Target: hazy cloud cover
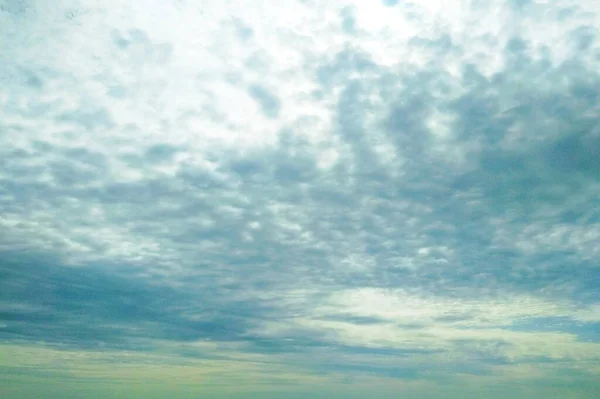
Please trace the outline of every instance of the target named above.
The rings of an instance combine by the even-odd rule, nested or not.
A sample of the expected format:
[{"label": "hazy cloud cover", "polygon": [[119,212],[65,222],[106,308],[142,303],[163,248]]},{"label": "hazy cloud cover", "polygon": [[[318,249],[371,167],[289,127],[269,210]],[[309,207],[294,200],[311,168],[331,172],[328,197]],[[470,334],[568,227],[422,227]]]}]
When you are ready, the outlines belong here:
[{"label": "hazy cloud cover", "polygon": [[600,393],[600,3],[591,0],[241,1],[0,0],[0,373],[0,392],[4,398],[376,398],[596,398]]}]

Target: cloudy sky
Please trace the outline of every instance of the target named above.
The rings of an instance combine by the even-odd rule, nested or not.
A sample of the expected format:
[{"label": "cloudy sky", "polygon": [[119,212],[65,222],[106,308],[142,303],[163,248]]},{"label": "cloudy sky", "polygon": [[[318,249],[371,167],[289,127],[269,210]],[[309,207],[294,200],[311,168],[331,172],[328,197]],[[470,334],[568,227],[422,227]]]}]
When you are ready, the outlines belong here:
[{"label": "cloudy sky", "polygon": [[600,396],[600,4],[594,0],[127,0],[0,0],[0,395],[5,399],[61,398],[227,398],[276,399],[333,398],[482,399],[595,398]]}]

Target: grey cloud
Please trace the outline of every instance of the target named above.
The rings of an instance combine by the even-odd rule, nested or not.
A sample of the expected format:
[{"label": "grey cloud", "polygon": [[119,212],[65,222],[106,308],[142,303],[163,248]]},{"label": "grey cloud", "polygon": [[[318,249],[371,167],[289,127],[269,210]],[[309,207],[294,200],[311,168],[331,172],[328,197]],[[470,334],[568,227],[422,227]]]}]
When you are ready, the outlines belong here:
[{"label": "grey cloud", "polygon": [[139,59],[144,62],[159,63],[163,63],[168,62],[172,54],[173,49],[171,43],[159,43],[155,42],[149,37],[148,33],[140,29],[132,29],[126,32],[112,31],[112,39],[115,46],[122,51],[130,53],[130,57],[141,56]]},{"label": "grey cloud", "polygon": [[[485,236],[493,234],[486,225],[486,219],[510,210],[524,212],[539,201],[548,201],[550,190],[564,197],[575,191],[586,190],[580,184],[589,179],[595,180],[593,160],[594,142],[592,138],[585,153],[577,132],[592,128],[581,112],[572,107],[592,108],[595,103],[594,96],[559,97],[560,101],[536,102],[536,114],[555,119],[555,109],[561,107],[572,109],[569,119],[578,118],[572,125],[574,130],[561,133],[569,138],[547,140],[533,149],[503,151],[498,147],[503,129],[523,119],[534,126],[544,122],[531,120],[527,114],[501,116],[504,110],[495,97],[483,93],[497,90],[494,80],[489,81],[471,67],[465,77],[475,85],[455,103],[441,104],[433,103],[427,93],[430,84],[434,84],[445,74],[421,74],[413,80],[406,80],[404,84],[415,91],[401,91],[403,105],[393,105],[388,115],[387,132],[398,150],[415,161],[407,166],[410,174],[397,198],[425,201],[433,208],[432,217],[444,222],[448,228],[460,233],[463,249],[459,248],[469,270],[474,267],[484,270],[497,264],[498,268],[482,283],[489,286],[495,282],[506,288],[517,289],[516,279],[507,285],[506,263],[510,258],[492,257],[480,251],[487,246]],[[429,130],[422,122],[427,119],[432,102],[438,110],[448,106],[458,118],[452,129],[466,141],[476,137],[484,146],[480,156],[481,169],[466,173],[441,170],[431,163],[427,151],[431,144],[426,139]],[[404,275],[401,280],[421,283],[442,277],[445,285],[450,277],[455,288],[469,281],[469,285],[476,283],[471,276],[461,276],[460,269],[455,265],[445,268],[433,267],[426,269],[429,277],[422,275],[413,280]],[[461,192],[480,191],[482,187],[484,192],[477,202],[485,207],[464,208],[452,198]],[[359,123],[350,123],[345,139],[352,143],[364,142],[366,134],[360,127]],[[557,280],[545,280],[542,276],[551,276],[538,269],[537,279],[521,282],[531,289],[531,284],[539,286],[553,286]],[[580,66],[575,66],[579,71],[555,71],[571,78],[575,88],[581,72],[595,80],[593,71],[582,71]],[[356,109],[364,109],[364,104],[356,95],[348,101]],[[523,54],[522,64],[518,68],[538,67]],[[452,235],[443,234],[447,243],[456,242]],[[573,179],[571,172],[579,172],[584,180]],[[349,83],[348,89],[356,89],[356,83]],[[344,108],[344,118],[353,113]],[[360,145],[360,157],[365,151],[365,145]],[[575,278],[578,285],[585,284],[583,279]],[[545,72],[550,80],[553,74],[551,70]],[[434,270],[444,273],[434,278]],[[555,191],[562,186],[570,189],[562,191]],[[507,70],[503,76],[516,75]],[[436,292],[441,293],[443,289],[436,285]],[[593,271],[586,268],[582,276]],[[567,168],[569,175],[559,171]],[[393,186],[393,182],[388,180],[387,185]],[[546,162],[549,157],[556,162]],[[480,236],[475,239],[474,230]],[[360,122],[360,113],[355,114]],[[472,159],[479,155],[473,152]],[[549,81],[545,87],[552,87]],[[474,241],[469,245],[471,235]],[[481,257],[475,258],[477,252]],[[582,270],[574,264],[574,268]]]},{"label": "grey cloud", "polygon": [[340,17],[342,21],[342,30],[347,34],[351,35],[356,33],[357,28],[356,24],[357,24],[356,20],[354,16],[354,9],[347,7],[343,9],[340,14]]},{"label": "grey cloud", "polygon": [[[223,306],[228,301],[226,290],[216,293],[207,281],[202,291],[175,290],[155,281],[150,283],[146,279],[136,276],[135,268],[128,273],[120,272],[114,268],[103,267],[69,268],[44,255],[36,256],[2,253],[2,293],[0,301],[10,307],[2,311],[2,317],[8,325],[0,331],[4,339],[25,339],[35,341],[42,340],[52,344],[67,344],[71,346],[96,347],[100,345],[137,350],[137,342],[149,339],[161,339],[184,341],[208,338],[215,340],[231,340],[240,339],[254,317],[260,315],[258,304],[237,303],[229,308]],[[32,309],[25,312],[20,309]]]},{"label": "grey cloud", "polygon": [[272,118],[278,118],[281,106],[281,101],[266,88],[263,85],[254,84],[249,87],[248,91],[251,96],[258,102],[263,112],[267,117]]},{"label": "grey cloud", "polygon": [[520,10],[521,9],[523,9],[532,5],[532,0],[509,0],[509,4],[514,7]]},{"label": "grey cloud", "polygon": [[173,157],[176,153],[181,150],[176,147],[164,144],[157,144],[148,148],[145,154],[148,162],[152,164],[158,163],[166,161],[171,161]]},{"label": "grey cloud", "polygon": [[574,29],[571,33],[570,38],[574,43],[575,47],[580,51],[586,51],[590,49],[596,41],[598,34],[597,29],[590,26],[585,26]]},{"label": "grey cloud", "polygon": [[68,111],[59,116],[58,120],[74,124],[79,127],[83,128],[87,131],[97,129],[106,129],[114,127],[115,125],[109,112],[103,108],[95,108],[83,105],[77,111]]},{"label": "grey cloud", "polygon": [[353,71],[360,72],[375,72],[379,70],[378,66],[372,61],[368,55],[360,51],[347,48],[333,56],[331,61],[323,63],[317,70],[316,80],[322,85],[324,90],[329,90],[338,85],[347,83],[349,73]]},{"label": "grey cloud", "polygon": [[600,323],[594,322],[579,322],[568,317],[539,317],[535,318],[528,318],[516,321],[508,328],[515,331],[533,331],[542,332],[551,331],[571,334],[575,334],[580,341],[585,342],[600,342]]},{"label": "grey cloud", "polygon": [[254,34],[254,30],[249,26],[243,23],[242,21],[236,20],[234,26],[235,24],[236,31],[240,39],[244,40],[248,40],[252,38]]}]

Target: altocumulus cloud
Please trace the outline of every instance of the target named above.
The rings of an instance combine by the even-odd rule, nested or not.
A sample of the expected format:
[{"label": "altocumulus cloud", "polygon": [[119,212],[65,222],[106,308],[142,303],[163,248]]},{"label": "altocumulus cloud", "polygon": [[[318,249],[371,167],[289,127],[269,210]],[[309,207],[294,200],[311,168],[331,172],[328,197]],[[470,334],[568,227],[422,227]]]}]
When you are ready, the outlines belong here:
[{"label": "altocumulus cloud", "polygon": [[600,6],[589,0],[531,1],[261,1],[55,1],[4,0],[0,2],[0,367],[6,375],[0,385],[8,398],[84,396],[89,397],[285,397],[488,397],[543,398],[558,394],[578,399],[600,394],[600,168]]}]

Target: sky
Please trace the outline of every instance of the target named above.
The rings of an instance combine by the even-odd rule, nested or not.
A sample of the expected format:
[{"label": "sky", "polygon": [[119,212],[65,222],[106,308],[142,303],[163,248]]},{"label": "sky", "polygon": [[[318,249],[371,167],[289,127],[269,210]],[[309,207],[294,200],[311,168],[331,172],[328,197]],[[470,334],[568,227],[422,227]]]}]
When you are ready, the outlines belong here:
[{"label": "sky", "polygon": [[319,398],[577,399],[600,398],[600,2],[593,0],[277,0],[0,0],[0,396],[5,399],[124,398],[304,399]]}]

